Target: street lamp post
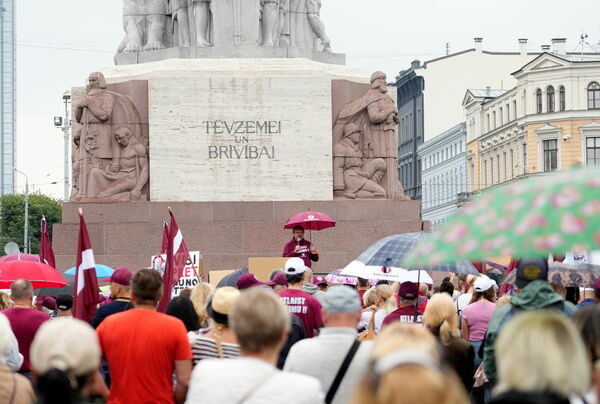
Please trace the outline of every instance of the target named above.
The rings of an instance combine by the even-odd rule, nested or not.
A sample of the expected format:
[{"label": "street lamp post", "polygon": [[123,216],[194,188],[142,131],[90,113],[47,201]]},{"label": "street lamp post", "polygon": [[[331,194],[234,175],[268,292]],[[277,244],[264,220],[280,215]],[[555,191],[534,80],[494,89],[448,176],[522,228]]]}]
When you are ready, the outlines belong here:
[{"label": "street lamp post", "polygon": [[70,194],[70,171],[69,167],[70,157],[69,148],[70,150],[70,123],[69,110],[68,106],[71,101],[71,95],[69,91],[66,91],[63,95],[63,99],[65,107],[65,112],[64,117],[57,116],[53,118],[55,127],[59,128],[63,131],[64,141],[64,201],[68,201]]},{"label": "street lamp post", "polygon": [[65,107],[65,118],[63,123],[64,149],[64,201],[68,201],[70,194],[70,171],[69,167],[70,155],[69,151],[70,141],[69,131],[70,127],[70,121],[68,105],[71,99],[71,95],[69,91],[66,91],[63,95],[63,99]]},{"label": "street lamp post", "polygon": [[29,250],[28,245],[29,245],[28,240],[28,226],[29,228],[28,221],[28,207],[29,202],[28,200],[29,186],[28,177],[25,173],[21,171],[16,168],[14,168],[15,171],[25,176],[26,181],[25,192],[25,201],[24,224],[24,243],[23,252],[28,254]]}]

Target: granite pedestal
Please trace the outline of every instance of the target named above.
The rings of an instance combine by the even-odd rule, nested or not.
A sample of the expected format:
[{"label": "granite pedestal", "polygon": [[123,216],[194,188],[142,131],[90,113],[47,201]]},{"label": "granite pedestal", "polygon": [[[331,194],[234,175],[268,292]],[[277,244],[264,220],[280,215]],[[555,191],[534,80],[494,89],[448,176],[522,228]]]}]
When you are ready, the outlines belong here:
[{"label": "granite pedestal", "polygon": [[317,272],[326,272],[343,267],[373,243],[390,234],[419,231],[427,225],[419,220],[419,201],[373,200],[334,200],[330,201],[291,202],[200,202],[74,203],[63,203],[63,224],[55,224],[53,230],[53,244],[58,268],[62,269],[74,266],[79,222],[77,211],[79,207],[83,208],[97,263],[105,264],[114,267],[124,266],[137,270],[150,266],[150,257],[159,252],[162,238],[162,222],[168,219],[168,207],[172,208],[189,250],[199,250],[205,259],[207,270],[235,269],[246,266],[249,257],[261,257],[280,256],[284,244],[291,239],[291,231],[282,229],[284,224],[293,214],[309,210],[321,211],[337,218],[337,227],[312,232],[312,238],[321,255],[321,260],[312,267]]}]

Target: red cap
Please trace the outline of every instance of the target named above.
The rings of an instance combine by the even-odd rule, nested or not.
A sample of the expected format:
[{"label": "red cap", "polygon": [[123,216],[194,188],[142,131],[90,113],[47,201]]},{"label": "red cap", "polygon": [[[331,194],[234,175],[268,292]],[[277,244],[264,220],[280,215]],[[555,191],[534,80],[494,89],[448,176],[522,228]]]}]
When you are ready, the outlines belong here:
[{"label": "red cap", "polygon": [[313,277],[313,284],[318,285],[322,284],[326,284],[328,283],[324,276],[317,275]]},{"label": "red cap", "polygon": [[280,272],[275,275],[271,281],[270,281],[266,283],[270,286],[280,285],[281,286],[287,286],[287,278],[285,274],[286,273]]},{"label": "red cap", "polygon": [[130,285],[130,282],[133,274],[132,273],[129,269],[125,268],[117,268],[110,277],[109,282],[113,282],[121,285],[128,286]]},{"label": "red cap", "polygon": [[404,299],[408,300],[412,300],[417,299],[419,290],[418,289],[418,285],[417,283],[409,282],[403,282],[400,287],[399,289],[398,296]]},{"label": "red cap", "polygon": [[268,283],[262,282],[257,279],[256,278],[254,274],[250,273],[246,273],[241,276],[237,281],[237,289],[242,290],[257,286],[266,285],[268,285]]}]

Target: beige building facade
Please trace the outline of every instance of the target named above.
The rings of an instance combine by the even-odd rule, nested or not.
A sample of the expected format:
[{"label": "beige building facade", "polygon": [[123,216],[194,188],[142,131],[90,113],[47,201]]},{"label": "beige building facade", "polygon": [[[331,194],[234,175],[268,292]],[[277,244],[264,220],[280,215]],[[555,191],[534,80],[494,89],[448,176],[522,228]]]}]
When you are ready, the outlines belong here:
[{"label": "beige building facade", "polygon": [[537,175],[578,166],[600,166],[600,55],[573,55],[555,51],[551,53],[544,53],[526,64],[512,75],[518,84],[509,91],[491,90],[467,90],[462,104],[466,112],[467,134],[467,191],[473,194],[486,188],[531,175]]}]

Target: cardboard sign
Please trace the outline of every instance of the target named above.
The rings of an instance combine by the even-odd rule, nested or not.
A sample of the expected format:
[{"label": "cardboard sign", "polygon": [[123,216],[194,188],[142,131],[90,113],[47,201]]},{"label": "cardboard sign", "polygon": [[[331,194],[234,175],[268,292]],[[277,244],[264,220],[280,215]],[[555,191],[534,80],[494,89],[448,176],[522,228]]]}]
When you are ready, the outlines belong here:
[{"label": "cardboard sign", "polygon": [[[200,281],[198,275],[202,273],[201,262],[201,256],[199,251],[190,251],[187,263],[183,270],[182,276],[172,290],[172,297],[177,297],[183,289],[195,287]],[[160,272],[162,277],[164,274],[166,259],[166,254],[152,256],[151,261],[151,268]]]}]

